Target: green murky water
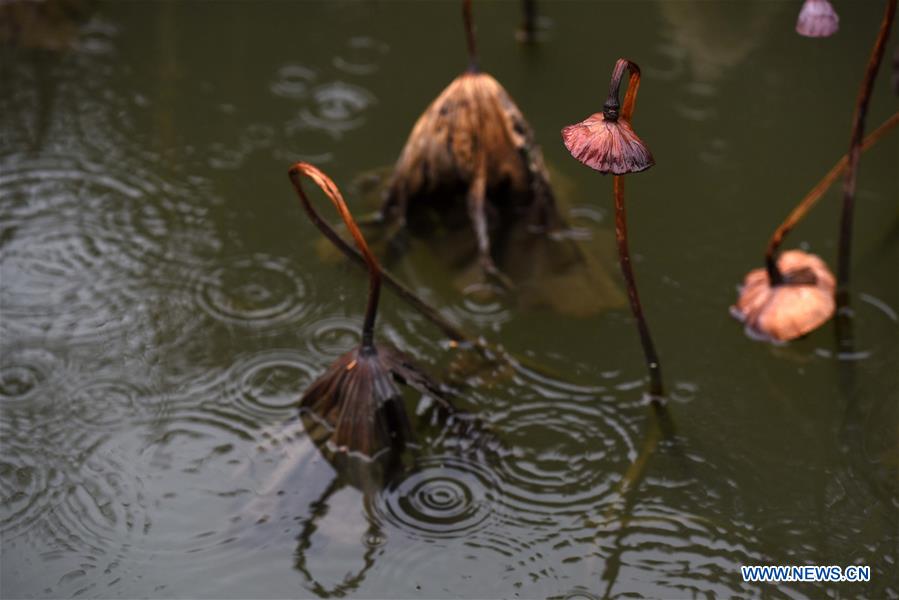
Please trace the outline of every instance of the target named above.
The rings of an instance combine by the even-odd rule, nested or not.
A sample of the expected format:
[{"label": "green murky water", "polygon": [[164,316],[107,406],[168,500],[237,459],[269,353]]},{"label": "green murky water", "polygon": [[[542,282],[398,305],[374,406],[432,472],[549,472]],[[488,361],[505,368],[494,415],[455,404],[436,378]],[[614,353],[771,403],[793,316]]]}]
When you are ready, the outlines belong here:
[{"label": "green murky water", "polygon": [[[295,411],[298,395],[334,358],[357,343],[366,283],[360,272],[326,253],[285,178],[289,164],[303,158],[326,169],[360,211],[371,206],[350,183],[395,161],[414,119],[466,63],[457,2],[99,3],[74,26],[50,25],[46,35],[75,47],[66,51],[6,46],[0,48],[0,523],[3,597],[300,597],[343,593],[358,597],[883,597],[899,595],[899,402],[897,138],[894,134],[864,156],[859,183],[853,290],[854,350],[837,356],[833,325],[779,348],[751,341],[727,312],[744,273],[760,265],[766,236],[847,147],[852,104],[883,7],[877,2],[840,3],[842,31],[829,41],[806,40],[792,32],[799,2],[544,2],[545,38],[534,48],[517,44],[518,2],[476,3],[482,65],[506,86],[534,127],[575,236],[619,284],[612,241],[611,182],[573,162],[560,142],[559,129],[599,110],[615,58],[630,56],[645,73],[635,127],[653,150],[658,166],[628,181],[631,244],[643,301],[665,369],[675,434],[662,440],[638,485],[622,497],[619,484],[655,429],[644,399],[645,369],[629,311],[618,302],[590,316],[575,316],[470,292],[434,246],[415,239],[391,267],[452,319],[553,372],[549,377],[524,368],[457,381],[461,406],[479,415],[491,433],[485,442],[423,423],[416,463],[373,490],[334,470],[307,437]],[[440,333],[386,292],[377,335],[414,355],[436,375],[452,373],[463,356],[448,349]],[[740,564],[870,564],[870,584],[745,584]],[[834,189],[787,243],[810,249],[834,265],[839,193]],[[869,122],[872,127],[897,108],[884,72],[876,88]]]}]

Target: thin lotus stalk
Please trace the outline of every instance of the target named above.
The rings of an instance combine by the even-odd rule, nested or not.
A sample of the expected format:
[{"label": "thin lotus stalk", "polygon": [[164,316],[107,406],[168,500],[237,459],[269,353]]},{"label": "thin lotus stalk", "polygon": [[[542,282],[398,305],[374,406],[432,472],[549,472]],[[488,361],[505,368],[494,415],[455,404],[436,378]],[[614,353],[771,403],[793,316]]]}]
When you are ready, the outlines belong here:
[{"label": "thin lotus stalk", "polygon": [[467,48],[468,49],[469,63],[468,71],[474,73],[479,72],[479,65],[477,53],[476,39],[474,33],[474,27],[472,13],[471,0],[464,0],[463,5],[463,17],[466,34]]},{"label": "thin lotus stalk", "polygon": [[631,309],[637,321],[637,325],[650,377],[650,392],[652,396],[660,397],[664,394],[662,381],[661,366],[642,308],[630,259],[627,236],[626,211],[624,199],[624,178],[615,174],[613,182],[615,202],[615,224],[620,266],[626,282]]},{"label": "thin lotus stalk", "polygon": [[381,278],[381,268],[378,261],[369,249],[365,240],[346,204],[341,193],[334,183],[317,168],[307,163],[298,162],[290,169],[289,176],[296,190],[303,202],[304,206],[311,206],[302,188],[300,180],[301,175],[308,177],[318,185],[335,206],[359,249],[369,270],[370,278],[369,291],[362,331],[362,348],[369,349],[373,347],[373,334],[380,294]]},{"label": "thin lotus stalk", "polygon": [[[784,281],[784,276],[777,266],[777,254],[785,236],[790,233],[835,182],[842,175],[847,171],[849,164],[849,155],[844,155],[822,178],[796,206],[771,236],[766,250],[765,263],[771,285],[781,285]],[[873,132],[865,138],[860,149],[861,153],[866,151],[899,123],[899,112],[892,115]]]},{"label": "thin lotus stalk", "polygon": [[881,63],[896,11],[897,0],[888,0],[878,34],[872,49],[858,96],[853,118],[848,165],[843,186],[843,200],[839,240],[837,283],[837,296],[844,296],[849,284],[850,277],[853,212],[858,169],[866,116],[875,79]]},{"label": "thin lotus stalk", "polygon": [[522,6],[523,20],[517,36],[519,40],[527,44],[534,44],[537,40],[537,5],[536,0],[522,0]]},{"label": "thin lotus stalk", "polygon": [[[587,166],[604,173],[612,173],[616,220],[616,235],[620,266],[626,283],[630,305],[636,321],[650,377],[650,394],[656,398],[663,396],[663,388],[660,362],[642,308],[630,259],[628,247],[623,175],[646,170],[655,163],[648,149],[632,129],[631,122],[634,113],[641,75],[638,65],[626,59],[619,59],[615,64],[611,78],[608,97],[604,103],[602,112],[592,115],[582,122],[565,128],[562,133],[566,146],[574,157]],[[623,105],[619,102],[620,87],[626,70],[629,74],[628,87]]]}]

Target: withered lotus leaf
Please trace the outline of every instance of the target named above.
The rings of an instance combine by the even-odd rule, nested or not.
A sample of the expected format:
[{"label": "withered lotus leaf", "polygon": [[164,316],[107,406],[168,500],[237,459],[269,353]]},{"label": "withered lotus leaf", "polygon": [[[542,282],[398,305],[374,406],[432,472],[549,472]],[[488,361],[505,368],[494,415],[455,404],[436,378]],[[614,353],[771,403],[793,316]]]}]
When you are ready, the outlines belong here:
[{"label": "withered lotus leaf", "polygon": [[796,32],[807,37],[829,37],[839,30],[839,17],[833,7],[828,0],[805,0],[796,23]]},{"label": "withered lotus leaf", "polygon": [[754,269],[745,277],[737,303],[731,307],[731,313],[746,325],[747,332],[758,338],[781,342],[792,340],[813,331],[831,318],[835,311],[835,278],[820,257],[798,250],[783,252],[776,263],[783,276],[783,283],[772,286],[765,268]]},{"label": "withered lotus leaf", "polygon": [[410,202],[418,200],[432,202],[441,197],[466,196],[480,196],[480,202],[499,200],[499,191],[526,206],[538,205],[545,220],[555,218],[555,205],[541,150],[536,144],[532,129],[513,100],[499,82],[489,74],[470,71],[457,77],[428,107],[415,124],[395,167],[388,189],[384,213],[404,217]]},{"label": "withered lotus leaf", "polygon": [[601,111],[576,124],[565,127],[562,131],[563,140],[571,155],[585,165],[597,171],[619,175],[644,171],[654,164],[652,154],[625,119],[607,120]]},{"label": "withered lotus leaf", "polygon": [[412,438],[411,428],[398,383],[411,386],[421,392],[440,398],[439,387],[417,368],[403,353],[384,345],[376,347],[358,347],[344,354],[306,390],[301,400],[302,409],[323,423],[331,432],[326,436],[336,450],[357,454],[371,458],[388,449],[401,451]]}]

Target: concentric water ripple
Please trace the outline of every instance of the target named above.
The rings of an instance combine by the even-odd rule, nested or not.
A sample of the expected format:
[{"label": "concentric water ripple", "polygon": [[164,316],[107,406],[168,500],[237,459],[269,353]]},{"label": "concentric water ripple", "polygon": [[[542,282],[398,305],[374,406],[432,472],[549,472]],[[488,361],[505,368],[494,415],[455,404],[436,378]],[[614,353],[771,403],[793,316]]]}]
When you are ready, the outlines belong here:
[{"label": "concentric water ripple", "polygon": [[357,345],[361,339],[361,323],[358,318],[338,317],[330,317],[315,321],[306,331],[304,336],[310,349],[322,357],[337,357]]},{"label": "concentric water ripple", "polygon": [[592,554],[601,562],[597,566],[602,572],[601,588],[614,596],[626,590],[642,589],[645,594],[654,597],[688,596],[693,597],[743,597],[752,595],[753,589],[747,584],[738,585],[732,577],[741,565],[766,563],[765,558],[753,552],[747,544],[756,543],[751,534],[738,524],[725,526],[714,524],[701,517],[664,505],[640,504],[627,517],[626,524],[599,531],[592,552],[581,545],[579,559]]},{"label": "concentric water ripple", "polygon": [[[5,436],[4,455],[0,463],[0,493],[4,499],[0,529],[7,539],[23,535],[36,536],[55,547],[92,555],[105,554],[111,546],[116,546],[132,534],[143,535],[150,526],[148,508],[142,482],[120,461],[135,439],[109,437],[105,440],[93,440],[88,436],[73,437],[57,431],[68,443],[48,443],[55,437],[49,433],[45,439],[39,433]],[[70,423],[65,420],[45,426],[59,430]]]},{"label": "concentric water ripple", "polygon": [[488,527],[492,519],[496,519],[495,510],[499,507],[498,498],[499,491],[492,473],[481,465],[458,457],[432,457],[417,465],[415,470],[399,481],[393,483],[380,493],[375,503],[376,513],[386,522],[402,530],[411,536],[427,539],[471,538],[475,533]]},{"label": "concentric water ripple", "polygon": [[488,327],[498,332],[502,324],[509,321],[512,317],[512,311],[503,304],[504,292],[499,286],[485,283],[474,283],[467,286],[462,290],[463,298],[461,309],[466,319],[474,322],[480,327]]},{"label": "concentric water ripple", "polygon": [[252,327],[265,327],[285,324],[298,320],[308,309],[306,294],[308,286],[304,279],[291,268],[289,262],[283,259],[262,254],[257,254],[233,260],[228,266],[219,268],[206,275],[202,275],[196,286],[197,301],[203,310],[216,319],[230,324]]},{"label": "concentric water ripple", "polygon": [[[172,222],[203,227],[203,209],[187,203],[171,185],[159,182],[154,176],[135,169],[122,178],[100,165],[48,158],[31,161],[7,160],[0,178],[0,192],[10,200],[4,204],[4,243],[0,248],[0,275],[4,279],[0,299],[4,309],[3,330],[25,336],[62,335],[83,339],[100,337],[108,340],[110,332],[131,326],[137,316],[134,310],[147,296],[148,287],[158,286],[167,290],[185,264],[190,262],[203,235],[179,235],[170,228]],[[146,203],[147,196],[155,196],[160,202]]]},{"label": "concentric water ripple", "polygon": [[496,449],[496,470],[506,499],[521,522],[527,522],[545,539],[550,539],[567,529],[577,527],[576,521],[580,516],[605,502],[614,491],[616,483],[629,464],[637,455],[638,432],[646,412],[640,408],[627,412],[596,397],[576,401],[562,397],[539,401],[522,396],[517,403],[491,416],[495,422],[503,423],[503,447]]},{"label": "concentric water ripple", "polygon": [[255,354],[238,360],[229,372],[230,393],[233,403],[253,414],[285,416],[297,407],[302,393],[317,376],[317,370],[303,353],[288,349],[278,349]]},{"label": "concentric water ripple", "polygon": [[852,303],[848,309],[842,309],[849,312],[850,326],[852,337],[852,348],[834,352],[833,346],[815,348],[814,352],[818,356],[826,358],[835,358],[841,361],[853,362],[864,361],[868,359],[882,359],[889,354],[883,351],[893,342],[888,342],[886,337],[877,334],[884,329],[896,330],[899,323],[899,316],[896,309],[878,298],[866,293],[859,293],[852,298]]},{"label": "concentric water ripple", "polygon": [[35,402],[42,403],[51,403],[52,398],[42,397],[47,385],[53,378],[58,376],[62,361],[51,352],[38,348],[3,348],[0,354],[0,402],[5,410],[13,410],[18,407],[33,408]]},{"label": "concentric water ripple", "polygon": [[297,117],[286,126],[289,133],[309,129],[325,131],[334,139],[338,139],[348,132],[362,126],[365,122],[364,112],[377,101],[372,93],[362,87],[337,81],[317,86],[312,92],[313,107],[302,107]]},{"label": "concentric water ripple", "polygon": [[73,423],[106,432],[116,431],[123,427],[135,424],[145,417],[144,411],[153,405],[150,392],[141,386],[124,380],[110,378],[95,380],[75,389],[66,398],[65,403],[70,412]]},{"label": "concentric water ripple", "polygon": [[311,86],[316,78],[316,72],[312,69],[302,65],[288,64],[280,68],[275,79],[270,85],[270,89],[272,93],[278,96],[294,100],[301,100],[307,98],[310,93]]},{"label": "concentric water ripple", "polygon": [[333,59],[334,66],[347,73],[354,75],[368,75],[376,73],[379,68],[378,60],[389,52],[389,47],[386,43],[367,36],[358,36],[349,39],[340,54]]}]

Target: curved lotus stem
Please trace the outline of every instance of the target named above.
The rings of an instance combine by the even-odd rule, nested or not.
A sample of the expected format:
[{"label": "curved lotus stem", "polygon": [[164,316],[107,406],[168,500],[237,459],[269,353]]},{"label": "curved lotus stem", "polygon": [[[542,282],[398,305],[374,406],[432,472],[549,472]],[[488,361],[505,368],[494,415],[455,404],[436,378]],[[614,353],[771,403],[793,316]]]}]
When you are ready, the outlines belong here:
[{"label": "curved lotus stem", "polygon": [[467,46],[469,58],[469,63],[468,72],[479,72],[479,69],[472,13],[471,0],[464,0],[463,5],[463,18],[465,27],[467,42]]},{"label": "curved lotus stem", "polygon": [[[846,172],[849,164],[849,155],[844,155],[805,196],[775,231],[769,241],[766,251],[765,260],[770,286],[778,285],[784,283],[784,277],[777,265],[777,254],[784,238],[804,217],[841,175]],[[899,111],[890,117],[873,132],[866,137],[861,146],[861,151],[865,151],[899,123]]]},{"label": "curved lotus stem", "polygon": [[[405,301],[427,318],[446,334],[454,342],[479,346],[480,342],[460,330],[398,280],[388,271],[381,267],[380,274],[383,282]],[[363,254],[346,242],[331,226],[328,222],[321,217],[305,196],[301,195],[302,204],[309,218],[328,240],[332,242],[340,251],[367,269],[367,262]]]},{"label": "curved lotus stem", "polygon": [[[638,65],[627,59],[617,59],[610,82],[609,95],[603,107],[604,118],[611,121],[616,121],[619,117],[627,121],[631,121],[640,84],[641,72]],[[629,79],[623,107],[619,103],[619,94],[621,82],[625,69],[629,71]]]},{"label": "curved lotus stem", "polygon": [[875,41],[858,96],[853,119],[848,165],[843,187],[843,201],[839,241],[837,297],[844,295],[849,283],[853,210],[858,166],[868,106],[875,79],[881,63],[897,6],[897,0],[888,0],[878,35]]},{"label": "curved lotus stem", "polygon": [[379,300],[381,280],[381,269],[377,260],[370,251],[364,238],[346,204],[339,190],[332,180],[313,165],[299,161],[289,171],[289,176],[292,183],[307,210],[311,210],[311,205],[301,186],[300,175],[310,178],[325,194],[335,206],[355,241],[367,264],[370,276],[369,292],[362,332],[362,347],[366,349],[373,349],[373,334]]}]

